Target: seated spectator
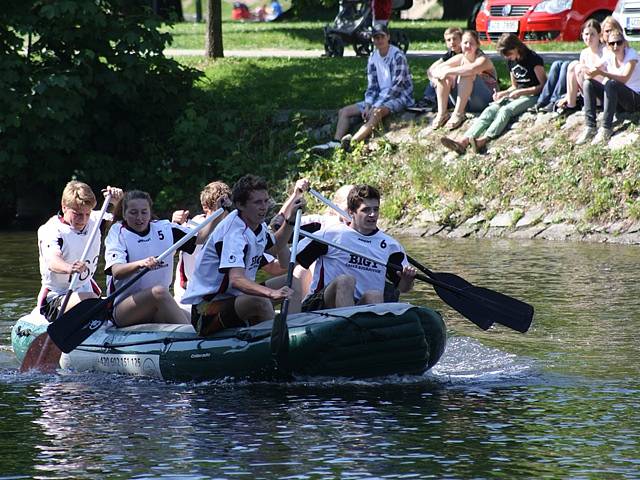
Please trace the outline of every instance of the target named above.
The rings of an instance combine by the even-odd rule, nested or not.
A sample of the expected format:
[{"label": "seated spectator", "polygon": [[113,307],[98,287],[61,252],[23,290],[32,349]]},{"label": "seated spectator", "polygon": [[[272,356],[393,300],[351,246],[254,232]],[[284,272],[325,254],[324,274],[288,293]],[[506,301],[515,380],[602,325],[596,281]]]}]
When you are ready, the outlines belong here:
[{"label": "seated spectator", "polygon": [[264,19],[264,20],[268,22],[276,20],[277,18],[281,16],[283,12],[282,7],[278,0],[273,0],[270,5],[268,12]]},{"label": "seated spectator", "polygon": [[433,80],[433,76],[432,72],[436,69],[443,63],[447,61],[456,55],[462,52],[461,46],[462,30],[457,27],[448,27],[444,33],[444,40],[448,51],[439,59],[431,65],[427,71],[427,75],[429,79],[429,83],[426,88],[422,99],[418,102],[418,106],[431,111],[435,110],[437,106],[437,101],[436,88]]},{"label": "seated spectator", "polygon": [[[632,112],[640,111],[640,69],[636,67],[639,59],[637,52],[629,46],[623,35],[622,31],[614,30],[608,35],[607,45],[608,47],[603,58],[605,63],[600,67],[591,67],[586,70],[583,86],[586,124],[581,134],[576,141],[578,145],[583,144],[590,140],[592,145],[608,142],[612,135],[613,118],[617,109]],[[604,111],[602,123],[596,134],[596,102],[598,98],[602,101]],[[595,79],[600,76],[605,78],[604,85]]]},{"label": "seated spectator", "polygon": [[490,140],[497,138],[506,128],[511,120],[517,117],[535,104],[538,96],[546,80],[543,59],[537,54],[526,46],[516,35],[505,33],[499,39],[496,46],[497,50],[507,61],[507,65],[510,72],[511,86],[506,90],[493,93],[494,102],[488,106],[474,122],[461,141],[457,141],[445,136],[441,138],[441,142],[444,146],[462,155],[470,144],[476,153],[482,150]]},{"label": "seated spectator", "polygon": [[[367,68],[368,84],[364,101],[344,107],[339,112],[339,116],[333,141],[313,147],[312,151],[319,153],[342,146],[345,150],[350,151],[352,142],[359,142],[369,137],[376,126],[389,114],[399,112],[414,104],[412,79],[406,57],[402,50],[395,46],[390,44],[390,37],[387,27],[382,24],[374,24],[372,31],[375,49],[369,58]],[[348,133],[351,117],[360,117],[365,122],[353,136]]]},{"label": "seated spectator", "polygon": [[[556,102],[557,109],[563,113],[569,113],[578,109],[578,94],[582,94],[582,85],[585,73],[588,68],[601,66],[603,61],[603,44],[601,41],[601,28],[600,23],[593,19],[589,19],[582,27],[582,38],[586,46],[580,53],[580,57],[578,61],[572,61],[567,68],[566,87],[566,94]],[[598,77],[597,80],[603,82],[603,77]]]},{"label": "seated spectator", "polygon": [[238,2],[234,2],[231,14],[232,20],[250,20],[252,17],[251,13],[248,7],[245,3]]},{"label": "seated spectator", "polygon": [[[479,49],[479,39],[476,31],[466,31],[462,36],[462,53],[456,55],[440,65],[432,71],[433,82],[436,86],[438,112],[432,124],[434,128],[439,128],[446,124],[447,130],[454,130],[461,126],[466,119],[464,111],[481,112],[488,106],[497,87],[497,75],[493,62]],[[451,93],[455,99],[455,106],[452,116],[448,112],[449,97]]]},{"label": "seated spectator", "polygon": [[535,105],[529,110],[535,112],[543,112],[548,113],[554,111],[557,102],[566,94],[567,88],[567,74],[571,61],[556,60],[552,63],[548,74],[547,79]]}]

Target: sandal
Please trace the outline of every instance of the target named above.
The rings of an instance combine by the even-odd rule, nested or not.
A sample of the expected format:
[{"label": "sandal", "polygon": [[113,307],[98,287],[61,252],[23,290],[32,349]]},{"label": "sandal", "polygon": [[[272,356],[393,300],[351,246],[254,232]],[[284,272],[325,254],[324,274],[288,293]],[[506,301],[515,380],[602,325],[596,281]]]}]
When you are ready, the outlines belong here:
[{"label": "sandal", "polygon": [[466,120],[466,116],[463,114],[453,114],[448,121],[445,126],[448,131],[452,131],[460,127]]},{"label": "sandal", "polygon": [[450,116],[448,112],[443,115],[442,116],[438,113],[434,118],[431,125],[432,129],[438,129],[445,125],[448,121],[450,117]]},{"label": "sandal", "polygon": [[443,135],[440,140],[442,145],[449,149],[454,151],[460,155],[464,154],[467,148],[463,144]]},{"label": "sandal", "polygon": [[476,142],[476,139],[473,137],[469,137],[469,143],[474,153],[478,154],[479,152],[480,154],[480,150]]}]

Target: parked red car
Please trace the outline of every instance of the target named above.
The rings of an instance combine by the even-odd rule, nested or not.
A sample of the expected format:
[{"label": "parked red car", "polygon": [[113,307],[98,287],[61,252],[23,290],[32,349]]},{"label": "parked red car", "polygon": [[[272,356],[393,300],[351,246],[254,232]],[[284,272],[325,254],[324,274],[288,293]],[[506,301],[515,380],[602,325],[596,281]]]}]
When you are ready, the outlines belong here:
[{"label": "parked red car", "polygon": [[580,27],[588,18],[594,18],[600,21],[613,12],[618,0],[484,0],[476,19],[476,29],[483,41],[496,41],[504,32],[515,33],[524,41],[575,41],[580,39]]}]

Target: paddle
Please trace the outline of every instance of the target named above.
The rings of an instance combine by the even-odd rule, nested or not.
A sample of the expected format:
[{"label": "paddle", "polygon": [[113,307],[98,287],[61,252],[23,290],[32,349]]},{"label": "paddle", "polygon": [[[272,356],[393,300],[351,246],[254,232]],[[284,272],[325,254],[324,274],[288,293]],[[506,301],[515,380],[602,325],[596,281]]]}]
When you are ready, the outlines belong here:
[{"label": "paddle", "polygon": [[[24,372],[32,369],[36,369],[45,372],[52,372],[56,370],[62,353],[52,340],[46,331],[31,343],[26,353],[19,371]],[[112,197],[110,192],[105,198],[98,217],[89,235],[88,239],[79,260],[85,261],[89,251],[104,217]],[[76,288],[79,278],[79,273],[77,272],[72,275],[70,284],[56,317],[56,320],[60,318],[66,309],[71,295]]]},{"label": "paddle", "polygon": [[[409,262],[429,277],[432,281],[420,277],[416,277],[433,285],[436,292],[440,298],[459,312],[485,330],[495,321],[522,333],[528,330],[532,322],[534,310],[531,305],[509,296],[486,288],[474,286],[463,278],[452,273],[440,272],[434,272],[407,254]],[[321,202],[333,209],[347,220],[351,221],[350,215],[314,189],[309,189],[310,193]],[[486,308],[493,310],[489,317],[484,316],[475,302],[480,302]]]},{"label": "paddle", "polygon": [[[276,360],[276,363],[281,366],[285,364],[289,348],[289,335],[286,321],[287,321],[289,302],[289,298],[285,298],[282,304],[280,315],[274,319],[271,335],[271,351]],[[287,287],[292,288],[293,276],[296,260],[302,213],[301,207],[296,213],[291,251],[287,274]]]},{"label": "paddle", "polygon": [[[109,316],[109,311],[115,299],[122,294],[142,277],[152,269],[144,268],[118,289],[104,299],[87,299],[81,302],[49,325],[48,330],[49,336],[63,352],[69,353],[79,345],[99,328]],[[159,256],[155,258],[159,262],[171,255],[179,248],[225,211],[221,208],[214,212],[200,224],[193,229]]]},{"label": "paddle", "polygon": [[[432,279],[457,288],[464,291],[471,289],[476,295],[480,295],[484,302],[491,302],[495,307],[503,310],[497,313],[501,313],[495,317],[495,321],[514,330],[524,333],[528,330],[533,320],[534,310],[533,306],[517,299],[493,290],[486,288],[475,286],[470,283],[456,274],[444,272],[433,272],[415,259],[407,255],[409,262]],[[439,292],[435,287],[437,294],[446,301],[443,297],[443,292]]]},{"label": "paddle", "polygon": [[[484,330],[488,329],[495,321],[509,323],[511,317],[517,316],[522,324],[527,323],[525,316],[529,316],[529,325],[533,314],[533,308],[527,304],[490,290],[474,286],[463,280],[464,284],[459,282],[457,287],[423,275],[419,274],[415,277],[432,285],[443,301]],[[351,254],[385,266],[396,271],[403,271],[400,265],[388,264],[384,261],[374,258],[341,245],[300,230],[300,234],[320,243],[328,245]],[[522,308],[520,304],[524,305],[529,308]]]}]

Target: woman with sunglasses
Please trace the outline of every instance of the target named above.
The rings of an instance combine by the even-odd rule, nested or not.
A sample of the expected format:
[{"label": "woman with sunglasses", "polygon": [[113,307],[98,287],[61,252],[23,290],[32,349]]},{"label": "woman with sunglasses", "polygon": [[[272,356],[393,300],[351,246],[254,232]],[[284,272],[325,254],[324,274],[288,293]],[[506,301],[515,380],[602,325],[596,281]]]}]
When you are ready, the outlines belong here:
[{"label": "woman with sunglasses", "polygon": [[[635,50],[628,46],[621,30],[612,30],[607,37],[607,49],[603,58],[604,62],[602,66],[587,69],[583,86],[583,92],[585,103],[586,124],[583,131],[576,141],[578,145],[583,144],[592,139],[590,144],[595,145],[608,142],[612,135],[612,128],[614,113],[619,109],[630,112],[640,111],[640,70],[637,65],[640,58]],[[602,102],[604,111],[602,123],[596,134],[596,103],[599,98]],[[605,84],[600,83],[595,79],[600,76],[605,78]]]}]

